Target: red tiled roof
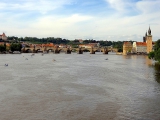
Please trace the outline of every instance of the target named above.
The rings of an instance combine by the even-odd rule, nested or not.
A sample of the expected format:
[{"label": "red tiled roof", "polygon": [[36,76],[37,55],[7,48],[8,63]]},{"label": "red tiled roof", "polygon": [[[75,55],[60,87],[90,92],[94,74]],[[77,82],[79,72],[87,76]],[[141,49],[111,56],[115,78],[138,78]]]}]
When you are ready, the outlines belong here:
[{"label": "red tiled roof", "polygon": [[139,46],[146,46],[147,45],[146,42],[136,42],[136,45]]},{"label": "red tiled roof", "polygon": [[131,44],[131,42],[124,42],[124,46],[125,45]]},{"label": "red tiled roof", "polygon": [[52,43],[48,43],[50,44],[42,44],[42,46],[47,47],[54,47],[54,44]]}]

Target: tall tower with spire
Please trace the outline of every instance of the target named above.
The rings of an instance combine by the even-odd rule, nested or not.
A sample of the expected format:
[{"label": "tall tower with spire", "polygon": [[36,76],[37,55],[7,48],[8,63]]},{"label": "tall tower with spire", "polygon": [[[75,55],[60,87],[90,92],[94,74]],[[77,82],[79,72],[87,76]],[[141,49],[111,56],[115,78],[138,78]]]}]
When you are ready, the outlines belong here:
[{"label": "tall tower with spire", "polygon": [[146,38],[147,48],[147,53],[151,52],[152,50],[152,38],[150,26],[149,25],[148,34],[148,36],[146,31],[146,37],[145,40]]}]

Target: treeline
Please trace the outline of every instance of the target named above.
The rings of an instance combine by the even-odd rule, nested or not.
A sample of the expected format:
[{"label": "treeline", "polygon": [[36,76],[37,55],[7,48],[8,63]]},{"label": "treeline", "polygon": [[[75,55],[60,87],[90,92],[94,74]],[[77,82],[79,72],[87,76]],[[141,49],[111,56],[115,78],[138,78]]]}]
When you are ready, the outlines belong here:
[{"label": "treeline", "polygon": [[43,42],[43,44],[47,43],[62,44],[68,44],[70,41],[66,39],[58,38],[50,37],[44,38],[30,37],[23,37],[25,38],[21,37],[20,38],[12,36],[10,37],[9,35],[8,40],[10,40],[19,41],[32,43],[35,44],[42,44]]},{"label": "treeline", "polygon": [[[25,42],[36,44],[40,44],[44,43],[42,44],[49,43],[60,44],[71,45],[73,47],[78,47],[79,44],[97,43],[101,44],[99,45],[103,47],[104,46],[112,46],[114,48],[118,48],[119,52],[122,52],[123,48],[123,45],[124,41],[107,41],[99,40],[97,41],[92,39],[90,40],[83,40],[83,43],[80,43],[79,40],[71,40],[59,38],[49,37],[45,38],[29,37],[23,37],[25,38],[21,37],[20,38],[13,36],[8,36],[8,40],[12,41]],[[132,41],[131,41],[129,42],[134,42]]]},{"label": "treeline", "polygon": [[[73,43],[79,44],[79,40],[71,40],[59,38],[50,37],[44,38],[30,37],[23,37],[25,38],[21,37],[20,38],[13,36],[8,36],[8,40],[14,40],[27,42],[36,43],[36,42],[39,43],[49,43],[60,44],[64,44],[62,43],[66,44]],[[83,40],[84,45],[85,44],[90,43],[99,43],[103,46],[110,46],[116,43],[117,43],[117,42],[113,41],[105,41],[101,40],[97,41],[92,39],[90,40]],[[123,43],[123,41],[118,41],[118,43],[118,44]]]}]

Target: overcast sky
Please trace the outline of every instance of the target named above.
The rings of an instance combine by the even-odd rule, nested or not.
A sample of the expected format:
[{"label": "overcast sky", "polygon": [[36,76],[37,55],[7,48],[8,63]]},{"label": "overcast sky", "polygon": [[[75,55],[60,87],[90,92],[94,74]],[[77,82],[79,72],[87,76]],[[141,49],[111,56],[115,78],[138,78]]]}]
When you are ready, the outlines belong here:
[{"label": "overcast sky", "polygon": [[30,37],[36,37],[40,38],[45,37],[58,37],[65,38],[70,40],[79,39],[92,39],[99,40],[122,41],[132,40],[135,41],[142,41],[142,37],[144,36],[150,25],[152,32],[154,42],[155,41],[160,38],[160,0],[0,0],[0,34],[5,32],[7,36]]}]

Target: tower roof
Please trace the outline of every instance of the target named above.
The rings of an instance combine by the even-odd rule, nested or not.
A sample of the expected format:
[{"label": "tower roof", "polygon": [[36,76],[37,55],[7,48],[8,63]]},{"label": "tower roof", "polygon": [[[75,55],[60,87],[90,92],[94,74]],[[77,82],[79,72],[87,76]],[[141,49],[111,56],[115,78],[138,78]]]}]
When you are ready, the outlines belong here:
[{"label": "tower roof", "polygon": [[147,31],[145,35],[146,37],[147,35]]},{"label": "tower roof", "polygon": [[151,30],[149,25],[148,34],[149,35],[151,35]]}]

